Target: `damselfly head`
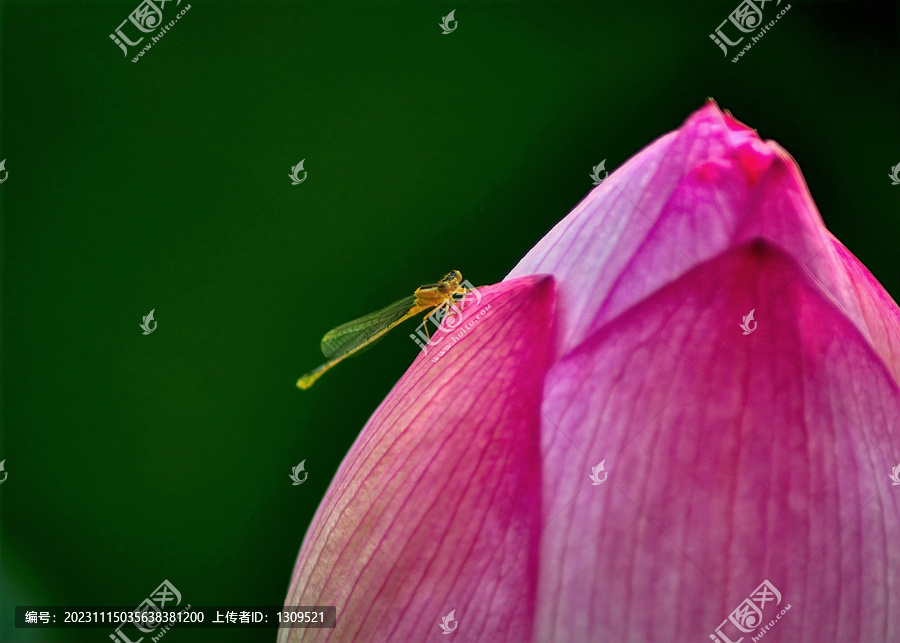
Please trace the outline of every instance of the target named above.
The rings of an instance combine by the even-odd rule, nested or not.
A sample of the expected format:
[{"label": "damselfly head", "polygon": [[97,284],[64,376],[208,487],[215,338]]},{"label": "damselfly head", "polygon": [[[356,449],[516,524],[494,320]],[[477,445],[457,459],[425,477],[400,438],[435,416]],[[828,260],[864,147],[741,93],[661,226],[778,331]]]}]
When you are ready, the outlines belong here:
[{"label": "damselfly head", "polygon": [[457,291],[460,287],[462,279],[461,271],[455,270],[449,273],[436,284],[437,291],[445,295],[451,295]]},{"label": "damselfly head", "polygon": [[462,275],[460,271],[454,270],[447,274],[441,281],[443,283],[449,283],[459,285],[462,281]]}]

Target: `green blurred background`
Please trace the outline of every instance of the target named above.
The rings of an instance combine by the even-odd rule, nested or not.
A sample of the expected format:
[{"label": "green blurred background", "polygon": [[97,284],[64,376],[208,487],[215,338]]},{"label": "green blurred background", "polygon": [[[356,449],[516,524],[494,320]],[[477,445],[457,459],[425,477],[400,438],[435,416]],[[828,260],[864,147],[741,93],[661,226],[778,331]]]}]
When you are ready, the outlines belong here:
[{"label": "green blurred background", "polygon": [[[610,171],[655,138],[677,126],[709,96],[794,154],[828,227],[867,265],[895,299],[900,299],[900,191],[886,176],[900,160],[900,66],[896,2],[791,2],[792,9],[735,65],[708,38],[739,2],[501,3],[392,3],[190,2],[191,8],[136,65],[108,37],[139,3],[129,2],[2,2],[0,148],[10,178],[0,187],[2,210],[0,453],[10,477],[0,488],[0,641],[106,641],[111,630],[15,630],[15,604],[136,605],[167,577],[193,605],[238,604],[281,605],[305,531],[337,467],[369,416],[419,351],[406,332],[397,332],[360,359],[349,360],[306,393],[294,388],[296,378],[322,361],[317,342],[328,329],[400,297],[456,268],[478,285],[499,281],[537,240],[592,188],[589,172],[604,158]],[[216,641],[274,641],[275,630],[236,630],[216,634]],[[168,632],[166,641],[212,641],[211,630]],[[287,173],[303,158],[308,179],[292,187]],[[454,8],[459,28],[444,36],[437,24]],[[152,308],[159,328],[145,337],[138,324]],[[303,459],[310,476],[293,487],[288,474]]]}]

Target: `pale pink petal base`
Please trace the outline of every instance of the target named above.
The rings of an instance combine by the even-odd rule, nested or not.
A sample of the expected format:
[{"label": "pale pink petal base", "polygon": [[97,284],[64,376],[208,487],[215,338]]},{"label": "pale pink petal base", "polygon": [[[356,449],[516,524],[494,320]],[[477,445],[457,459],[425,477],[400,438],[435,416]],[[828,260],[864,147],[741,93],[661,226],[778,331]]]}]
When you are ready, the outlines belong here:
[{"label": "pale pink petal base", "polygon": [[[900,641],[900,498],[888,475],[900,458],[900,392],[891,373],[864,335],[799,263],[772,244],[760,241],[740,246],[679,277],[593,333],[549,372],[544,406],[543,443],[543,531],[534,641],[667,643],[704,640],[766,578],[774,584],[792,608],[762,640],[772,643]],[[738,323],[754,306],[759,326],[753,334],[743,336]],[[609,478],[595,487],[587,474],[603,459]]]},{"label": "pale pink petal base", "polygon": [[370,419],[342,465],[318,511],[300,554],[285,605],[337,605],[337,629],[283,629],[278,641],[445,641],[438,623],[453,609],[459,626],[452,635],[456,641],[529,641],[533,625],[541,511],[540,402],[552,347],[555,291],[552,278],[532,276],[481,289],[482,301],[465,309],[470,320],[487,307],[485,315],[436,363],[437,347],[420,356]]}]

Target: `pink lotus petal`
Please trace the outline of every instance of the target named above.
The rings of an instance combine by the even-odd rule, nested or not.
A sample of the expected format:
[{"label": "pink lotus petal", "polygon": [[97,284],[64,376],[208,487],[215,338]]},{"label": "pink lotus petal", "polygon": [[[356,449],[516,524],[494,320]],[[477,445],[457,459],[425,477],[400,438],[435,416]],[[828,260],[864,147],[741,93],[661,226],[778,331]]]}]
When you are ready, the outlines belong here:
[{"label": "pink lotus petal", "polygon": [[[457,640],[498,642],[543,641],[674,643],[706,639],[764,579],[776,586],[791,609],[764,637],[769,643],[827,641],[892,643],[900,639],[900,499],[888,476],[900,458],[900,310],[866,269],[826,230],[796,165],[786,152],[709,104],[616,170],[527,254],[503,284],[482,289],[491,314],[435,363],[433,351],[419,358],[373,416],[343,464],[304,541],[286,605],[338,605],[337,630],[293,630],[289,638],[371,641],[443,640],[437,623],[454,610]],[[738,324],[753,309],[758,326],[744,334]],[[607,478],[599,483],[587,476],[603,461]]]},{"label": "pink lotus petal", "polygon": [[[712,102],[692,116],[681,129],[659,139],[614,172],[529,252],[510,274],[509,278],[535,273],[551,273],[558,278],[562,339],[560,348],[562,355],[578,345],[587,335],[662,286],[731,247],[756,239],[764,239],[785,250],[808,268],[833,296],[842,298],[843,271],[832,245],[837,243],[825,229],[794,161],[774,142],[763,143],[753,131],[722,112]],[[848,300],[840,302],[851,312],[857,306]],[[707,271],[707,278],[715,280],[717,275]]]},{"label": "pink lotus petal", "polygon": [[[550,370],[543,411],[544,520],[535,641],[702,641],[765,578],[776,585],[793,608],[771,634],[770,641],[895,641],[900,637],[900,547],[900,504],[887,475],[900,450],[900,395],[896,382],[866,340],[793,259],[767,242],[738,246],[705,266],[688,272],[604,326]],[[771,302],[759,313],[760,325],[754,335],[742,336],[735,323],[754,301]],[[605,458],[609,479],[602,487],[591,486],[588,471]]]},{"label": "pink lotus petal", "polygon": [[882,286],[862,264],[837,240],[833,239],[825,251],[813,258],[807,265],[810,275],[831,277],[825,284],[820,283],[822,289],[852,322],[881,358],[896,382],[900,383],[900,310]]},{"label": "pink lotus petal", "polygon": [[[460,636],[467,641],[528,640],[532,627],[540,513],[539,404],[549,357],[555,292],[552,279],[528,277],[481,289],[480,309],[491,307],[472,330],[435,363],[436,348],[420,356],[368,422],[336,476],[303,544],[286,605],[338,605],[338,629],[282,630],[279,640],[423,641],[441,637],[440,619],[454,609]],[[470,320],[478,313],[473,307],[465,309]]]}]

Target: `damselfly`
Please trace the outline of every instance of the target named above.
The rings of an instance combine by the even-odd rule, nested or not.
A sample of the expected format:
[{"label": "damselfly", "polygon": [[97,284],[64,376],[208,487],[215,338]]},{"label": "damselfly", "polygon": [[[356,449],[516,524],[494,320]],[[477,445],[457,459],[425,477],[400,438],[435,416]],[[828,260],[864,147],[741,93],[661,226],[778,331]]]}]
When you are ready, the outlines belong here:
[{"label": "damselfly", "polygon": [[437,283],[419,287],[414,294],[393,303],[385,308],[339,326],[328,332],[321,340],[321,350],[330,360],[301,377],[297,382],[298,387],[305,390],[312,386],[318,378],[342,360],[355,354],[378,340],[393,328],[407,319],[432,308],[444,309],[445,314],[456,303],[455,296],[464,294],[469,291],[462,286],[462,276],[459,270],[453,270]]}]

